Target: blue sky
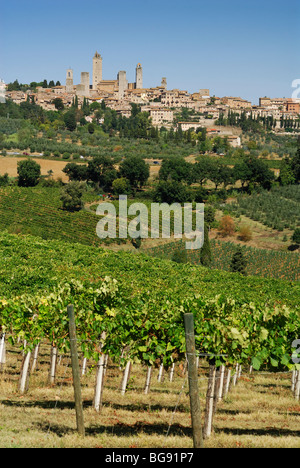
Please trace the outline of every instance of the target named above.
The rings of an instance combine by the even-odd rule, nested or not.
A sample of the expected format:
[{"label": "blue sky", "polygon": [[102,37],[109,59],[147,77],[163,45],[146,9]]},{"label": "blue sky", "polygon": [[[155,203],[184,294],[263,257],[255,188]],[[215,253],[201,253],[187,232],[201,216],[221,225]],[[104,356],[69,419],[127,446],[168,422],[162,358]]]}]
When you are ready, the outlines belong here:
[{"label": "blue sky", "polygon": [[113,0],[71,0],[2,0],[0,35],[0,78],[8,82],[18,79],[22,84],[45,79],[65,82],[66,68],[73,67],[75,84],[80,83],[80,71],[92,71],[92,57],[97,49],[103,57],[103,79],[115,79],[119,70],[126,70],[128,81],[135,81],[135,65],[141,61],[143,68],[144,86],[158,86],[163,76],[167,77],[168,89],[178,88],[193,92],[203,88],[209,88],[212,96],[239,96],[257,103],[260,96],[281,97],[290,97],[293,90],[291,86],[293,80],[300,78],[299,55],[299,45],[300,1],[296,0],[283,1],[279,0],[181,0]]}]

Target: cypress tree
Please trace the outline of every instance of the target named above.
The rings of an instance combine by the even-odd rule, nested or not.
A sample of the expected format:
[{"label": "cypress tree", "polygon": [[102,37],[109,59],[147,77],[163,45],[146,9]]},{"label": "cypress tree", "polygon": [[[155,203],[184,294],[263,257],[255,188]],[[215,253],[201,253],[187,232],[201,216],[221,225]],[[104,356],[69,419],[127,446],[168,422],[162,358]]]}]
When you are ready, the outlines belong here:
[{"label": "cypress tree", "polygon": [[204,228],[204,242],[202,247],[200,250],[200,261],[203,266],[209,266],[211,262],[212,258],[211,257],[211,252],[209,238],[209,231],[207,225],[205,225]]},{"label": "cypress tree", "polygon": [[246,270],[247,262],[245,258],[242,250],[239,246],[236,251],[233,255],[231,261],[230,267],[230,271],[234,272],[238,272],[245,276],[247,275]]}]

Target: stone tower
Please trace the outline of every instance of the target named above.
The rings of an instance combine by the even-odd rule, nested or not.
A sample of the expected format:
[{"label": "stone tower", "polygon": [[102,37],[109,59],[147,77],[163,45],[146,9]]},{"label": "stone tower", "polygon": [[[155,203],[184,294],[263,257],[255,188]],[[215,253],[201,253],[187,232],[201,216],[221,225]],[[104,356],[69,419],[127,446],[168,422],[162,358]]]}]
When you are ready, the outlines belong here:
[{"label": "stone tower", "polygon": [[122,99],[124,96],[124,91],[128,89],[128,82],[126,78],[126,71],[119,71],[118,76],[119,97],[119,99]]},{"label": "stone tower", "polygon": [[89,72],[81,72],[81,76],[82,94],[83,96],[88,97],[90,92],[90,76]]},{"label": "stone tower", "polygon": [[167,78],[165,77],[163,77],[161,83],[161,87],[165,89],[167,89]]},{"label": "stone tower", "polygon": [[68,93],[72,93],[74,91],[73,76],[73,71],[72,69],[68,69],[67,71],[66,78],[66,92]]},{"label": "stone tower", "polygon": [[138,63],[136,69],[136,88],[138,89],[142,89],[143,87],[143,72],[142,67],[140,63]]},{"label": "stone tower", "polygon": [[93,78],[92,89],[95,90],[97,89],[97,84],[102,81],[102,59],[101,55],[97,52],[96,52],[93,58]]}]

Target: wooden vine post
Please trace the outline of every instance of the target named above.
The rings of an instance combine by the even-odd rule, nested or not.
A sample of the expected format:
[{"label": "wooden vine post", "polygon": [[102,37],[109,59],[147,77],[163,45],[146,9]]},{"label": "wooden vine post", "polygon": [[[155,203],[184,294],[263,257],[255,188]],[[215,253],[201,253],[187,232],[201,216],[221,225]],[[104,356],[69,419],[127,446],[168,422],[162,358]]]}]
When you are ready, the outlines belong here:
[{"label": "wooden vine post", "polygon": [[186,345],[186,350],[188,365],[189,394],[190,398],[190,406],[192,425],[193,438],[194,448],[203,448],[203,442],[201,422],[200,402],[198,384],[198,370],[197,365],[195,344],[194,327],[194,318],[192,313],[186,313],[184,316],[185,333]]},{"label": "wooden vine post", "polygon": [[69,331],[70,341],[71,355],[72,369],[74,392],[77,427],[78,433],[83,436],[85,435],[82,401],[81,393],[80,376],[79,362],[78,357],[76,335],[75,318],[73,305],[68,305],[67,309],[69,318]]}]

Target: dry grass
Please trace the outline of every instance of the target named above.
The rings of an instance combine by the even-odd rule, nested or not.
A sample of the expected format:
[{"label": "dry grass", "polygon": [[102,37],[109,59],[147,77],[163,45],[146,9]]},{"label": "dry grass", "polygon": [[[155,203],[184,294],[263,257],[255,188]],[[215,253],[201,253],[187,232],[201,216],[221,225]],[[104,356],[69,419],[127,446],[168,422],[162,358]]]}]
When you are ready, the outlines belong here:
[{"label": "dry grass", "polygon": [[[48,171],[51,170],[53,171],[53,179],[60,179],[64,182],[68,182],[69,179],[63,171],[64,168],[69,161],[61,160],[58,161],[39,158],[34,158],[38,163],[41,167],[41,175],[47,176]],[[17,168],[17,163],[27,158],[26,156],[22,157],[7,157],[9,156],[4,157],[0,156],[0,174],[2,175],[6,173],[11,177],[18,177]]]},{"label": "dry grass", "polygon": [[[144,395],[145,370],[137,365],[133,366],[127,391],[123,397],[120,393],[121,373],[116,364],[110,363],[107,371],[103,396],[103,408],[99,414],[92,407],[95,376],[95,370],[91,366],[88,373],[82,377],[82,393],[86,434],[84,439],[77,434],[70,363],[69,357],[64,357],[59,365],[56,384],[51,386],[47,384],[49,361],[49,346],[44,346],[40,352],[38,369],[31,375],[29,389],[23,397],[19,395],[17,388],[21,357],[17,349],[11,349],[8,355],[7,363],[0,376],[0,447],[69,448],[75,447],[134,448],[192,448],[192,439],[187,380],[177,367],[174,381],[170,383],[167,372],[163,382],[157,382],[157,371],[153,374],[150,393]],[[256,373],[250,376],[243,374],[237,385],[232,388],[226,400],[221,402],[218,406],[215,418],[215,433],[204,443],[206,448],[236,448],[240,447],[255,448],[300,448],[300,405],[293,397],[290,387],[290,376],[286,374],[272,374]],[[207,367],[202,362],[199,371],[200,397],[202,408],[202,418],[204,414]]]},{"label": "dry grass", "polygon": [[[242,214],[237,222],[235,217],[233,218],[236,224],[236,231],[232,236],[227,236],[224,240],[252,247],[270,250],[281,250],[286,251],[291,242],[290,239],[293,233],[290,229],[284,229],[282,232],[268,227],[259,222],[245,216]],[[239,239],[239,233],[238,229],[243,226],[248,226],[252,234],[251,240],[244,242]],[[214,229],[211,229],[210,234],[210,238],[218,238],[218,230]],[[224,215],[222,211],[216,211],[216,220],[219,221]]]}]

